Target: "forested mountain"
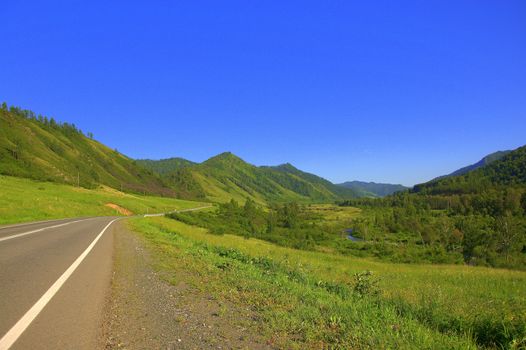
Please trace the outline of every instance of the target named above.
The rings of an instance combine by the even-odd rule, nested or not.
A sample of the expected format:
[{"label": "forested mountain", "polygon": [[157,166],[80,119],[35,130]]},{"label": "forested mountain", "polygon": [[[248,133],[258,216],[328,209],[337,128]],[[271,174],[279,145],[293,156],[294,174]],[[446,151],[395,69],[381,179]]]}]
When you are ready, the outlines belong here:
[{"label": "forested mountain", "polygon": [[513,151],[509,151],[504,154],[498,152],[491,156],[500,158],[494,161],[489,160],[489,164],[477,168],[462,175],[450,176],[431,181],[427,183],[417,185],[413,188],[413,192],[417,193],[450,195],[451,194],[472,194],[485,192],[492,189],[499,189],[505,186],[522,186],[526,185],[526,145]]},{"label": "forested mountain", "polygon": [[289,174],[302,179],[316,185],[329,189],[333,193],[341,197],[346,198],[355,197],[359,194],[357,192],[351,189],[342,188],[334,184],[327,180],[316,175],[299,170],[290,163],[286,163],[281,165],[269,167],[260,167],[264,169],[269,168],[272,170],[276,170],[283,173]]},{"label": "forested mountain", "polygon": [[392,194],[396,192],[407,190],[409,188],[402,185],[396,184],[390,184],[370,182],[354,181],[350,181],[337,185],[339,186],[353,190],[361,197],[384,197],[388,195]]},{"label": "forested mountain", "polygon": [[33,112],[15,107],[9,107],[4,102],[0,109],[0,174],[64,183],[86,187],[95,187],[101,184],[131,192],[158,194],[169,196],[176,196],[176,191],[167,187],[159,177],[151,171],[140,166],[133,160],[114,150],[94,140],[91,134],[85,135],[72,124],[56,122],[53,118],[37,115]]},{"label": "forested mountain", "polygon": [[136,162],[142,166],[152,170],[157,173],[163,175],[169,174],[188,166],[197,164],[184,158],[174,157],[175,158],[162,159],[158,160],[142,159],[137,159]]},{"label": "forested mountain", "polygon": [[[249,198],[260,203],[266,203],[270,201],[319,201],[326,202],[338,199],[354,197],[355,193],[351,190],[341,188],[318,176],[300,171],[289,164],[273,167],[264,166],[258,167],[244,161],[230,152],[225,152],[209,159],[199,164],[188,164],[172,173],[164,174],[163,178],[171,184],[180,186],[184,184],[188,188],[193,190],[194,195],[198,198],[206,198],[212,201],[226,202],[232,199],[243,201]],[[154,164],[142,163],[151,169],[156,169]]]},{"label": "forested mountain", "polygon": [[469,172],[488,165],[495,161],[500,159],[512,151],[507,150],[505,151],[498,151],[493,153],[486,156],[476,163],[467,166],[459,169],[447,175],[441,176],[433,180],[437,180],[448,177],[463,175]]}]

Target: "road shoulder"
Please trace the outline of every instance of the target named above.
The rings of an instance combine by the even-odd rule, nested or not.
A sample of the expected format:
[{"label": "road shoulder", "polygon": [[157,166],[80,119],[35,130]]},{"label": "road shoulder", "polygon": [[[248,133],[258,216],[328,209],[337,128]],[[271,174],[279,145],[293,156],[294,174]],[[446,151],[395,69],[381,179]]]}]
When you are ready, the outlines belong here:
[{"label": "road shoulder", "polygon": [[177,270],[177,281],[168,282],[153,267],[155,259],[139,236],[128,230],[125,222],[120,222],[114,233],[114,254],[115,258],[111,292],[111,297],[108,302],[104,325],[104,337],[107,349],[234,349],[263,349],[268,348],[257,333],[249,326],[253,321],[250,311],[211,296],[187,283],[187,273],[181,269]]}]

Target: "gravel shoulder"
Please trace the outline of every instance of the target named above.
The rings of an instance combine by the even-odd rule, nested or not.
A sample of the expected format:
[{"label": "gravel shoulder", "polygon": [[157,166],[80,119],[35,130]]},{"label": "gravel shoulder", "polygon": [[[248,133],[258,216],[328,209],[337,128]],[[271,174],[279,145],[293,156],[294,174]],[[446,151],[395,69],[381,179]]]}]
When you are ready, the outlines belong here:
[{"label": "gravel shoulder", "polygon": [[213,297],[187,283],[186,271],[177,271],[177,281],[166,282],[160,273],[153,269],[154,259],[139,236],[128,230],[125,223],[121,222],[116,227],[114,233],[114,267],[111,290],[111,297],[107,302],[104,329],[105,349],[266,349],[270,348],[258,333],[256,317],[247,309]]}]

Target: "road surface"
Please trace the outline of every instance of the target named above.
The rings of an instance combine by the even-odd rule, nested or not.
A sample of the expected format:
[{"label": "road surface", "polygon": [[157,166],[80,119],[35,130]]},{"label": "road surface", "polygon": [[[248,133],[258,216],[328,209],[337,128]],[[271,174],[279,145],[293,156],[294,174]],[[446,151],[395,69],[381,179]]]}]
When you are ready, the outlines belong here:
[{"label": "road surface", "polygon": [[116,217],[100,217],[60,220],[0,227],[0,350],[9,349],[95,349],[103,347],[102,324],[106,299],[109,294],[113,265],[113,228],[119,224]]}]

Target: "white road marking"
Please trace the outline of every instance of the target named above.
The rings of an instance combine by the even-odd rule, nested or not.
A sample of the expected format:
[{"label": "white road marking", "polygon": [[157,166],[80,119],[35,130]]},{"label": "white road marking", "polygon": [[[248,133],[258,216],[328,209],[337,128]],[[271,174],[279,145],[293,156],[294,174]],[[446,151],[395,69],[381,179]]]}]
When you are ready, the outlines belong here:
[{"label": "white road marking", "polygon": [[49,219],[51,220],[47,220],[30,222],[15,224],[3,226],[0,227],[0,231],[1,230],[12,228],[15,228],[33,225],[40,224],[49,223],[57,221],[63,221],[68,219]]},{"label": "white road marking", "polygon": [[44,294],[26,313],[0,340],[0,350],[6,350],[10,348],[39,314],[81,263],[89,253],[110,225],[121,218],[113,220],[105,226],[103,230],[98,235],[86,249],[73,263],[59,278]]},{"label": "white road marking", "polygon": [[5,237],[0,238],[0,242],[3,241],[11,239],[16,238],[35,233],[43,231],[48,229],[60,227],[79,222],[84,221],[90,219],[81,219],[83,220],[79,220],[65,223],[46,227],[30,231]]}]

